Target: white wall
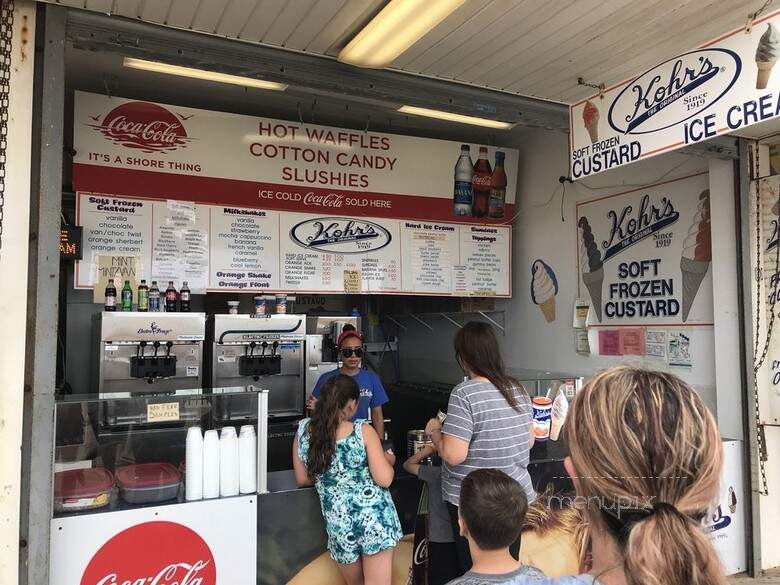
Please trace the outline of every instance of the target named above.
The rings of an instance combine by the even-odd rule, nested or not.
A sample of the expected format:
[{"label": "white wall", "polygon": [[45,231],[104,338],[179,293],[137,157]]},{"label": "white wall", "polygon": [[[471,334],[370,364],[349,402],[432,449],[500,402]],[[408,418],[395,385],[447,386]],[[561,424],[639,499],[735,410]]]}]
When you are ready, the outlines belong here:
[{"label": "white wall", "polygon": [[[26,312],[30,194],[31,145],[33,70],[35,27],[35,4],[30,1],[17,1],[14,16],[12,68],[10,83],[8,141],[3,218],[2,251],[0,249],[0,273],[6,277],[0,279],[0,331],[11,332],[18,338],[24,335],[26,327]],[[0,353],[0,584],[12,585],[18,582],[18,560],[22,426],[25,343],[3,343]]]}]

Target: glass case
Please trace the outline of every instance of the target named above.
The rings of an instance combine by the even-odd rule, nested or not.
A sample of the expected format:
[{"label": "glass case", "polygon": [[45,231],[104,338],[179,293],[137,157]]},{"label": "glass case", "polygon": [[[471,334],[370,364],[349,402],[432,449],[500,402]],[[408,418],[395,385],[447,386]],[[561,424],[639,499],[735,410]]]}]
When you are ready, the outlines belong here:
[{"label": "glass case", "polygon": [[182,390],[162,395],[130,395],[106,399],[72,396],[57,402],[55,408],[55,456],[53,472],[53,509],[55,517],[112,511],[255,493],[264,490],[266,478],[267,411],[268,391],[250,386],[208,390]]},{"label": "glass case", "polygon": [[523,385],[531,397],[542,396],[554,397],[557,393],[559,389],[563,388],[564,393],[570,400],[580,390],[583,384],[583,378],[574,375],[563,373],[538,370],[516,369],[508,368],[508,374],[520,381]]}]

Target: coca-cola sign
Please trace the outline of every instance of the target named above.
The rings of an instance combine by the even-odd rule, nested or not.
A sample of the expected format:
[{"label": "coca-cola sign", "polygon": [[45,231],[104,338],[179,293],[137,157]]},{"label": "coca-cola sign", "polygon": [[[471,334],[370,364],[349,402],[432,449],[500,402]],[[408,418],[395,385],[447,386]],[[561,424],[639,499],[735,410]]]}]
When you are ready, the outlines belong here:
[{"label": "coca-cola sign", "polygon": [[138,524],[121,532],[110,539],[95,553],[83,574],[80,585],[217,585],[216,565],[210,548],[200,536],[188,527],[172,522],[159,521]]},{"label": "coca-cola sign", "polygon": [[190,139],[180,119],[167,109],[157,104],[146,102],[134,101],[122,104],[111,110],[101,121],[99,116],[90,116],[96,124],[87,124],[116,144],[148,153],[173,151],[179,148],[184,148]]},{"label": "coca-cola sign", "polygon": [[392,239],[390,232],[379,224],[366,220],[351,218],[330,217],[312,219],[301,222],[292,227],[289,235],[295,243],[305,248],[325,252],[339,254],[359,254],[375,251],[388,245]]}]

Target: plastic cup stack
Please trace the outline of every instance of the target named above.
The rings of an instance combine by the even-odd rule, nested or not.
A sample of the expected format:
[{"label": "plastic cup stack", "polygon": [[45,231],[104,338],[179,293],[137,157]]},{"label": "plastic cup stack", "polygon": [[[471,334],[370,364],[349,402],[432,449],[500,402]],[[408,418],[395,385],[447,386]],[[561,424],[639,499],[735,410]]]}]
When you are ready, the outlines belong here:
[{"label": "plastic cup stack", "polygon": [[203,438],[200,427],[197,426],[188,428],[186,439],[186,450],[185,459],[186,471],[185,500],[190,501],[199,500],[203,498],[203,466],[204,462],[203,457]]},{"label": "plastic cup stack", "polygon": [[257,488],[256,475],[257,471],[256,466],[256,461],[257,439],[253,425],[245,425],[241,427],[238,440],[239,456],[239,470],[240,474],[239,483],[239,491],[242,495],[256,492]]},{"label": "plastic cup stack", "polygon": [[203,486],[202,495],[204,499],[217,498],[220,494],[220,440],[217,430],[208,430],[205,434],[203,442],[203,459],[202,468]]},{"label": "plastic cup stack", "polygon": [[231,496],[235,496],[239,494],[240,475],[239,464],[239,450],[238,439],[235,427],[228,426],[222,429],[219,445],[220,468],[219,495],[223,497]]}]

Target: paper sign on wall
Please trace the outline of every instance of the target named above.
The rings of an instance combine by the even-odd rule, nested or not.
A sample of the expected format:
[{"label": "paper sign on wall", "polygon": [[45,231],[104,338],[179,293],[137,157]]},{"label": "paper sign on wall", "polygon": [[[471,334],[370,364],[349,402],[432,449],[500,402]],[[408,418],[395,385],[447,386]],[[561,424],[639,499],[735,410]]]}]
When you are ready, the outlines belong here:
[{"label": "paper sign on wall", "polygon": [[668,360],[670,366],[688,367],[692,367],[691,336],[687,332],[675,331],[668,332]]},{"label": "paper sign on wall", "polygon": [[602,356],[620,356],[620,332],[616,330],[601,330],[598,332],[599,346],[599,354]]},{"label": "paper sign on wall", "polygon": [[620,329],[620,351],[621,355],[645,355],[645,333],[643,328],[631,328],[629,329]]},{"label": "paper sign on wall", "polygon": [[139,272],[139,258],[131,256],[97,256],[97,281],[93,291],[93,302],[101,304],[105,303],[105,290],[108,283],[109,279],[113,279],[117,292],[117,303],[121,303],[121,290],[126,280],[130,280],[130,286],[135,298],[135,295],[140,281]]}]

